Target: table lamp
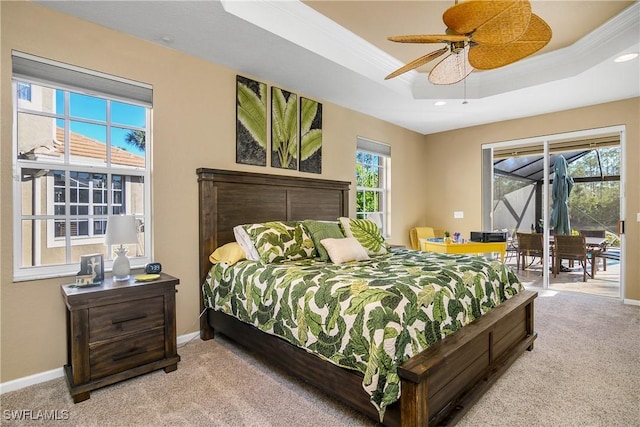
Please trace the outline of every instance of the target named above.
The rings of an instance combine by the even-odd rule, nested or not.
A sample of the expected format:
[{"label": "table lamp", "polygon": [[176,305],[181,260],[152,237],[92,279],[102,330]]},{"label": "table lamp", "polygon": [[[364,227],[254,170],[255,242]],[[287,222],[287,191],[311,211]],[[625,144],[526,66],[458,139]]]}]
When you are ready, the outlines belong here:
[{"label": "table lamp", "polygon": [[118,255],[113,262],[112,271],[114,280],[119,281],[128,280],[130,271],[130,262],[126,255],[127,249],[122,245],[137,243],[137,235],[135,217],[131,215],[120,215],[118,216],[109,216],[107,222],[105,243],[107,246],[114,245],[121,245],[114,252]]}]

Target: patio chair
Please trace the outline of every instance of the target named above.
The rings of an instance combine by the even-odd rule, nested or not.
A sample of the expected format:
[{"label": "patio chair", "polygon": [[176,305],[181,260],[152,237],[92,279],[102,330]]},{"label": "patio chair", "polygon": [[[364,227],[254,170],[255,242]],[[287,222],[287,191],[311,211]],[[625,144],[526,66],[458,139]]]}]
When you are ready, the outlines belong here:
[{"label": "patio chair", "polygon": [[518,244],[516,236],[516,230],[510,231],[506,228],[499,230],[494,230],[496,231],[505,233],[506,239],[506,244],[505,263],[509,262],[513,258],[518,256]]},{"label": "patio chair", "polygon": [[[553,271],[553,277],[555,278],[558,272],[562,259],[566,259],[580,262],[583,269],[583,282],[586,282],[587,278],[587,249],[586,240],[584,235],[559,235],[557,233],[554,237],[554,253],[552,269]],[[592,269],[591,276],[593,276],[594,270],[594,265],[592,262],[591,267]]]},{"label": "patio chair", "polygon": [[[607,250],[607,243],[604,239],[600,247],[593,247],[589,248],[588,253],[588,258],[592,266],[592,278],[593,274],[597,268],[598,258],[602,258],[603,267],[603,271],[606,271],[606,261],[609,255],[603,255]],[[579,234],[588,237],[595,237],[605,239],[606,235],[605,230],[579,230]]]},{"label": "patio chair", "polygon": [[[517,270],[520,270],[520,262],[522,259],[522,269],[524,270],[533,264],[535,258],[540,258],[541,260],[544,255],[543,240],[543,233],[526,233],[516,232],[517,246]],[[526,261],[527,257],[533,257],[534,259],[526,266]]]},{"label": "patio chair", "polygon": [[607,260],[615,261],[620,262],[620,248],[612,248],[606,247],[606,250],[601,251],[597,254],[597,258],[601,258],[603,262],[603,271],[606,271],[607,264]]},{"label": "patio chair", "polygon": [[415,227],[410,229],[410,238],[411,248],[414,250],[421,250],[420,239],[433,238],[444,238],[444,231],[445,230],[431,227]]}]

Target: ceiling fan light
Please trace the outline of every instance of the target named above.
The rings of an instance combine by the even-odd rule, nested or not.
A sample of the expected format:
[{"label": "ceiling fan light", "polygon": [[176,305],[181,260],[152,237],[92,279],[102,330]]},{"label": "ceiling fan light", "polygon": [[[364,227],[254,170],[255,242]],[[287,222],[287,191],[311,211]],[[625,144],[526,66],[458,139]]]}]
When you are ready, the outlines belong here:
[{"label": "ceiling fan light", "polygon": [[457,83],[465,78],[473,71],[473,67],[469,63],[468,59],[469,45],[467,44],[464,49],[457,53],[453,53],[448,56],[437,64],[431,71],[428,78],[432,84],[441,85],[448,85]]},{"label": "ceiling fan light", "polygon": [[445,101],[436,101],[435,103],[434,101],[434,106],[443,106],[447,104],[447,102]]},{"label": "ceiling fan light", "polygon": [[629,61],[635,59],[640,54],[636,53],[628,53],[630,54],[626,54],[619,56],[613,60],[615,61],[613,62],[617,62],[617,63]]}]

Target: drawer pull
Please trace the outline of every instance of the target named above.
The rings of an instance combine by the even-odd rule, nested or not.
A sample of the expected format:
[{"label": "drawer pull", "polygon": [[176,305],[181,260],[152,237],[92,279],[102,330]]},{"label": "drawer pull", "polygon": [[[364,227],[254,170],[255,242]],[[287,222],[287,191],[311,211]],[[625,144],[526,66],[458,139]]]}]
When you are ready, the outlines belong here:
[{"label": "drawer pull", "polygon": [[127,352],[112,356],[112,361],[114,362],[131,357],[142,354],[146,352],[146,348],[134,348],[136,347],[133,348]]},{"label": "drawer pull", "polygon": [[136,320],[143,319],[147,317],[147,314],[133,314],[135,315],[125,317],[117,318],[112,319],[112,324],[124,323],[125,322]]}]

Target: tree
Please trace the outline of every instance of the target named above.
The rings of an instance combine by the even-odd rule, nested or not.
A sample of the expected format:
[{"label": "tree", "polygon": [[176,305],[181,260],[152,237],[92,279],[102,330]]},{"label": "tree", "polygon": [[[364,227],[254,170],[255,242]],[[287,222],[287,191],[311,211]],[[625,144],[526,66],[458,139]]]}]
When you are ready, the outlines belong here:
[{"label": "tree", "polygon": [[[594,149],[581,156],[573,158],[569,165],[568,172],[574,179],[578,179],[574,185],[569,200],[570,225],[573,230],[587,230],[604,229],[613,233],[617,233],[617,222],[619,218],[620,204],[620,184],[618,180],[604,180],[605,177],[615,177],[620,175],[621,159],[621,151],[619,146],[614,146]],[[498,205],[498,201],[504,200],[510,194],[525,185],[535,184],[535,182],[504,175],[494,174],[494,207]]]},{"label": "tree", "polygon": [[357,152],[356,177],[357,186],[361,188],[356,192],[356,198],[357,212],[376,212],[380,211],[380,193],[378,189],[380,188],[380,174],[378,165],[381,157],[363,152]]},{"label": "tree", "polygon": [[[616,233],[620,209],[620,188],[619,181],[598,181],[576,183],[569,200],[572,229],[603,229]],[[614,176],[620,174],[621,154],[620,147],[594,149],[589,154],[570,164],[569,172],[574,177],[586,177]]]},{"label": "tree", "polygon": [[138,130],[131,130],[126,134],[125,138],[125,142],[132,145],[140,150],[144,152],[146,144],[146,135],[144,131]]}]

